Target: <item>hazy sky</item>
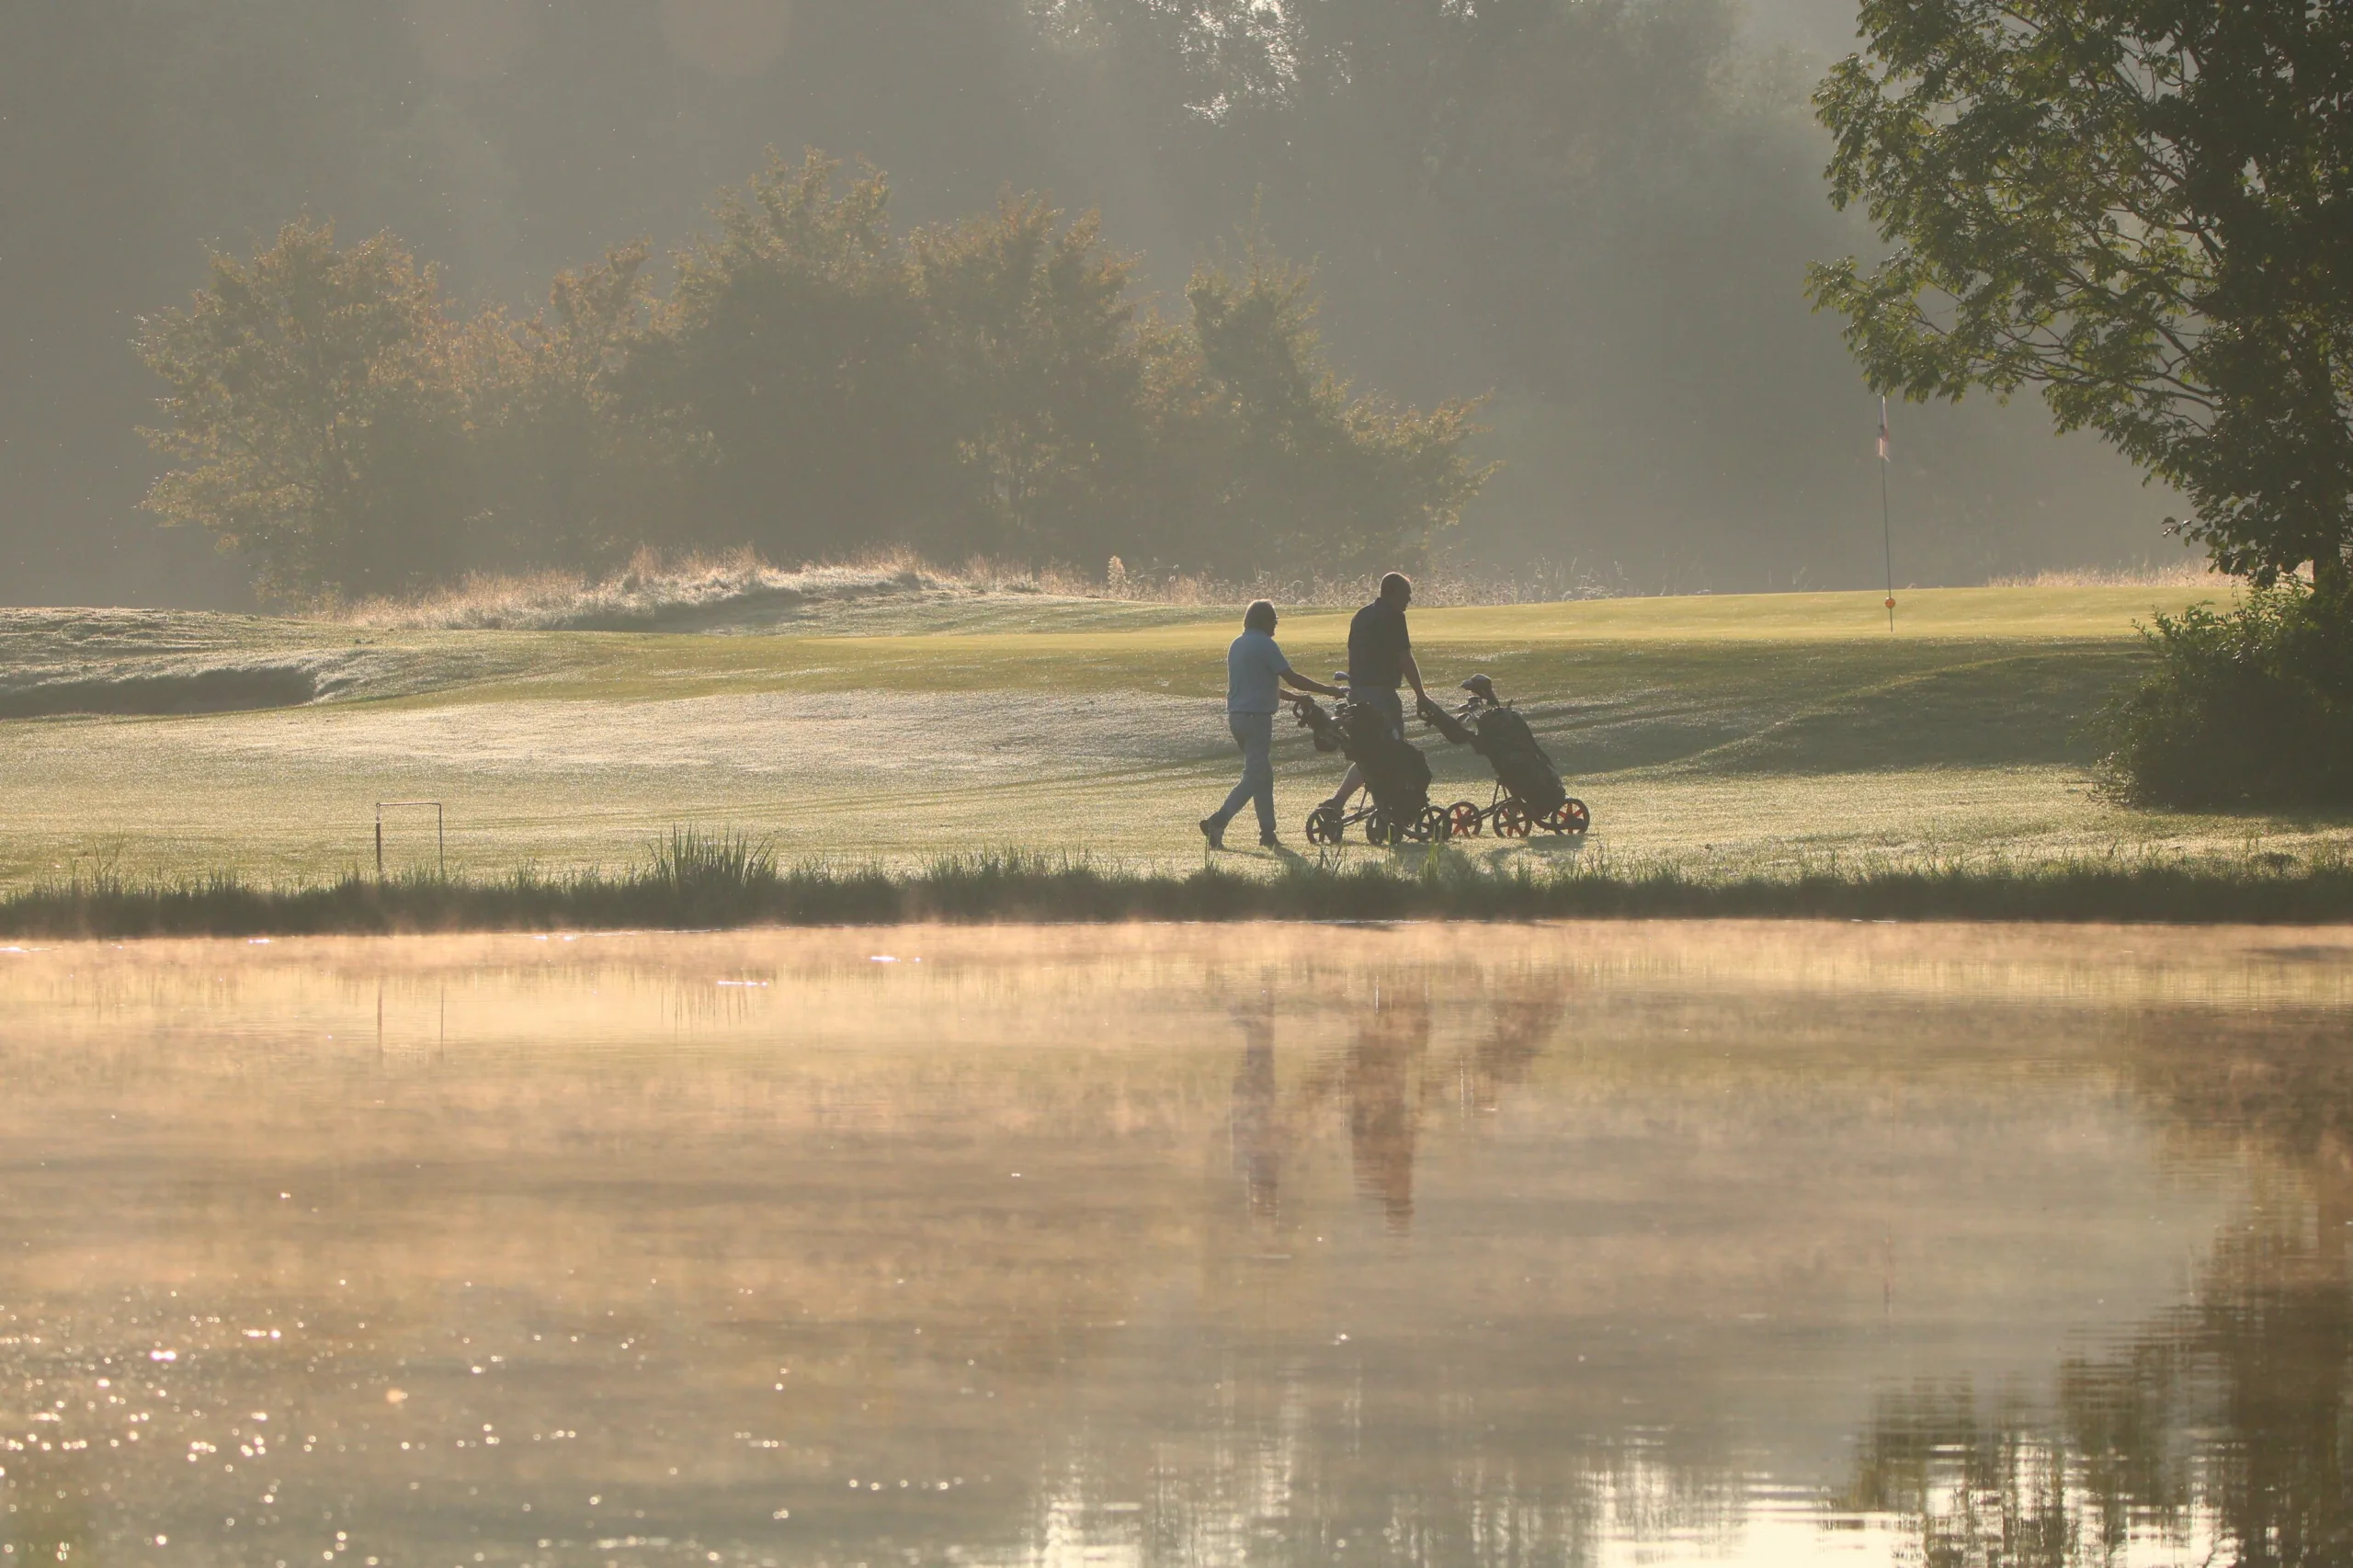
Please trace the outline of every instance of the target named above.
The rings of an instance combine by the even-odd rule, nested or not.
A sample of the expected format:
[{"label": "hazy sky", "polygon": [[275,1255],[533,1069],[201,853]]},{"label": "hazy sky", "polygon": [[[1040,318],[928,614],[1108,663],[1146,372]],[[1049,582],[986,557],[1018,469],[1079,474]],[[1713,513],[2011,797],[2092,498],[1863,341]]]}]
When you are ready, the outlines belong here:
[{"label": "hazy sky", "polygon": [[[1039,29],[1040,0],[395,0],[322,8],[303,0],[88,0],[0,10],[0,601],[240,602],[242,574],[191,535],[158,531],[135,506],[155,466],[135,432],[159,391],[130,353],[138,316],[188,298],[210,246],[248,252],[295,214],[335,219],[351,237],[392,228],[461,296],[529,307],[551,274],[635,235],[674,248],[774,149],[867,156],[892,173],[901,224],[976,210],[1006,189],[1043,188],[1070,209],[1100,208],[1110,243],[1142,254],[1146,284],[1176,309],[1189,268],[1230,247],[1255,210],[1277,246],[1318,267],[1331,358],[1360,386],[1415,401],[1489,393],[1483,449],[1505,463],[1459,543],[1486,560],[1568,562],[1633,588],[1865,584],[1880,571],[1875,409],[1829,321],[1811,314],[1802,291],[1806,262],[1874,245],[1867,228],[1827,209],[1805,94],[1823,60],[1851,46],[1852,7],[1836,0],[1518,0],[1488,32],[1450,31],[1440,0],[1340,0],[1313,13],[1330,60],[1289,89],[1211,113],[1256,67],[1181,49],[1140,0],[1086,0],[1086,13],[1121,25],[1064,35]],[[2159,553],[2165,500],[2088,439],[2055,440],[2038,403],[1898,411],[1899,577],[1943,582]],[[1782,45],[1801,57],[1781,69],[1759,62]]]},{"label": "hazy sky", "polygon": [[1827,58],[1837,58],[1857,49],[1855,5],[1852,0],[1747,0],[1745,24],[1747,36],[1761,47],[1789,47]]}]

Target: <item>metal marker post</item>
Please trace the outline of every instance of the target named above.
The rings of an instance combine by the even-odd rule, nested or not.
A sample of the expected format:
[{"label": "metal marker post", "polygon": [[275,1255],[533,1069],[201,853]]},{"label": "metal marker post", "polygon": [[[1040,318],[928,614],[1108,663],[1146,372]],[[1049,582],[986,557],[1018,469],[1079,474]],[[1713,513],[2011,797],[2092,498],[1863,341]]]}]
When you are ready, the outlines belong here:
[{"label": "metal marker post", "polygon": [[377,875],[381,881],[384,875],[383,839],[383,812],[389,808],[434,809],[437,820],[437,854],[439,877],[447,880],[445,813],[443,803],[438,801],[388,801],[375,802],[375,827],[374,831]]}]

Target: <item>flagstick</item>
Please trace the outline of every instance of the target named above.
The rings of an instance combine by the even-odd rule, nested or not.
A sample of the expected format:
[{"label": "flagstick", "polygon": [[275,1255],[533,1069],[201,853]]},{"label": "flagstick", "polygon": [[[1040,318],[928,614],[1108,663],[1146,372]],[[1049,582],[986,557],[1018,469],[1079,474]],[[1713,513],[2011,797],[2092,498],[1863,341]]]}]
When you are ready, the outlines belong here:
[{"label": "flagstick", "polygon": [[1891,460],[1887,420],[1886,399],[1881,397],[1881,416],[1879,439],[1879,454],[1881,463],[1883,553],[1886,565],[1886,608],[1891,636],[1895,634],[1895,602],[1893,588],[1892,551],[1892,525],[1889,496],[1889,470]]},{"label": "flagstick", "polygon": [[1886,607],[1891,635],[1895,633],[1894,608],[1895,602],[1893,588],[1892,552],[1892,525],[1889,505],[1888,462],[1883,459],[1881,474],[1883,537],[1883,547],[1886,562]]}]

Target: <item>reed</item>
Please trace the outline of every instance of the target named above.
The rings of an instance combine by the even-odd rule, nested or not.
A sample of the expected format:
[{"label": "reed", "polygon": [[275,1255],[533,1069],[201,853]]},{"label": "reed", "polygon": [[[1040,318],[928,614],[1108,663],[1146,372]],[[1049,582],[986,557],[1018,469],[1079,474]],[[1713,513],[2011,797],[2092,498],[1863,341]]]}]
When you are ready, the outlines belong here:
[{"label": "reed", "polygon": [[264,887],[228,872],[188,879],[133,880],[102,870],[0,897],[0,937],[41,939],[579,929],[693,929],[762,926],[1277,920],[1497,920],[1722,917],[1904,920],[2321,924],[2353,920],[2353,862],[2336,851],[2300,857],[2275,852],[2188,858],[2125,850],[2019,864],[1988,855],[1899,863],[1831,858],[1778,872],[1710,871],[1670,860],[1617,861],[1599,852],[1563,866],[1494,868],[1450,851],[1408,851],[1386,861],[1210,864],[1184,874],[1135,870],[1071,856],[1009,850],[946,857],[915,872],[823,862],[780,865],[767,844],[733,833],[678,828],[630,869],[546,876],[528,868],[491,880],[415,873],[380,880],[352,872],[334,881]]}]

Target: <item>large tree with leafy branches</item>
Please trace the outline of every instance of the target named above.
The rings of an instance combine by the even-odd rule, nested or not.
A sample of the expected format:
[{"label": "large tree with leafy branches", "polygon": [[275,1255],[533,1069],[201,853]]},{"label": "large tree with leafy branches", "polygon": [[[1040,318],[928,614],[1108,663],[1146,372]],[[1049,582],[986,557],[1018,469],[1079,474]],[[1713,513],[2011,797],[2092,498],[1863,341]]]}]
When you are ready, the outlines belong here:
[{"label": "large tree with leafy branches", "polygon": [[2266,586],[2311,568],[2323,602],[2347,603],[2353,534],[2353,3],[2329,0],[1864,0],[1859,16],[1866,49],[1836,67],[1815,97],[1836,145],[1828,174],[1836,203],[1861,202],[1893,250],[1873,267],[1849,259],[1813,270],[1813,298],[1847,317],[1847,336],[1875,389],[1921,400],[2039,388],[2063,428],[2091,427],[2193,504],[2184,527],[2222,568]]}]

